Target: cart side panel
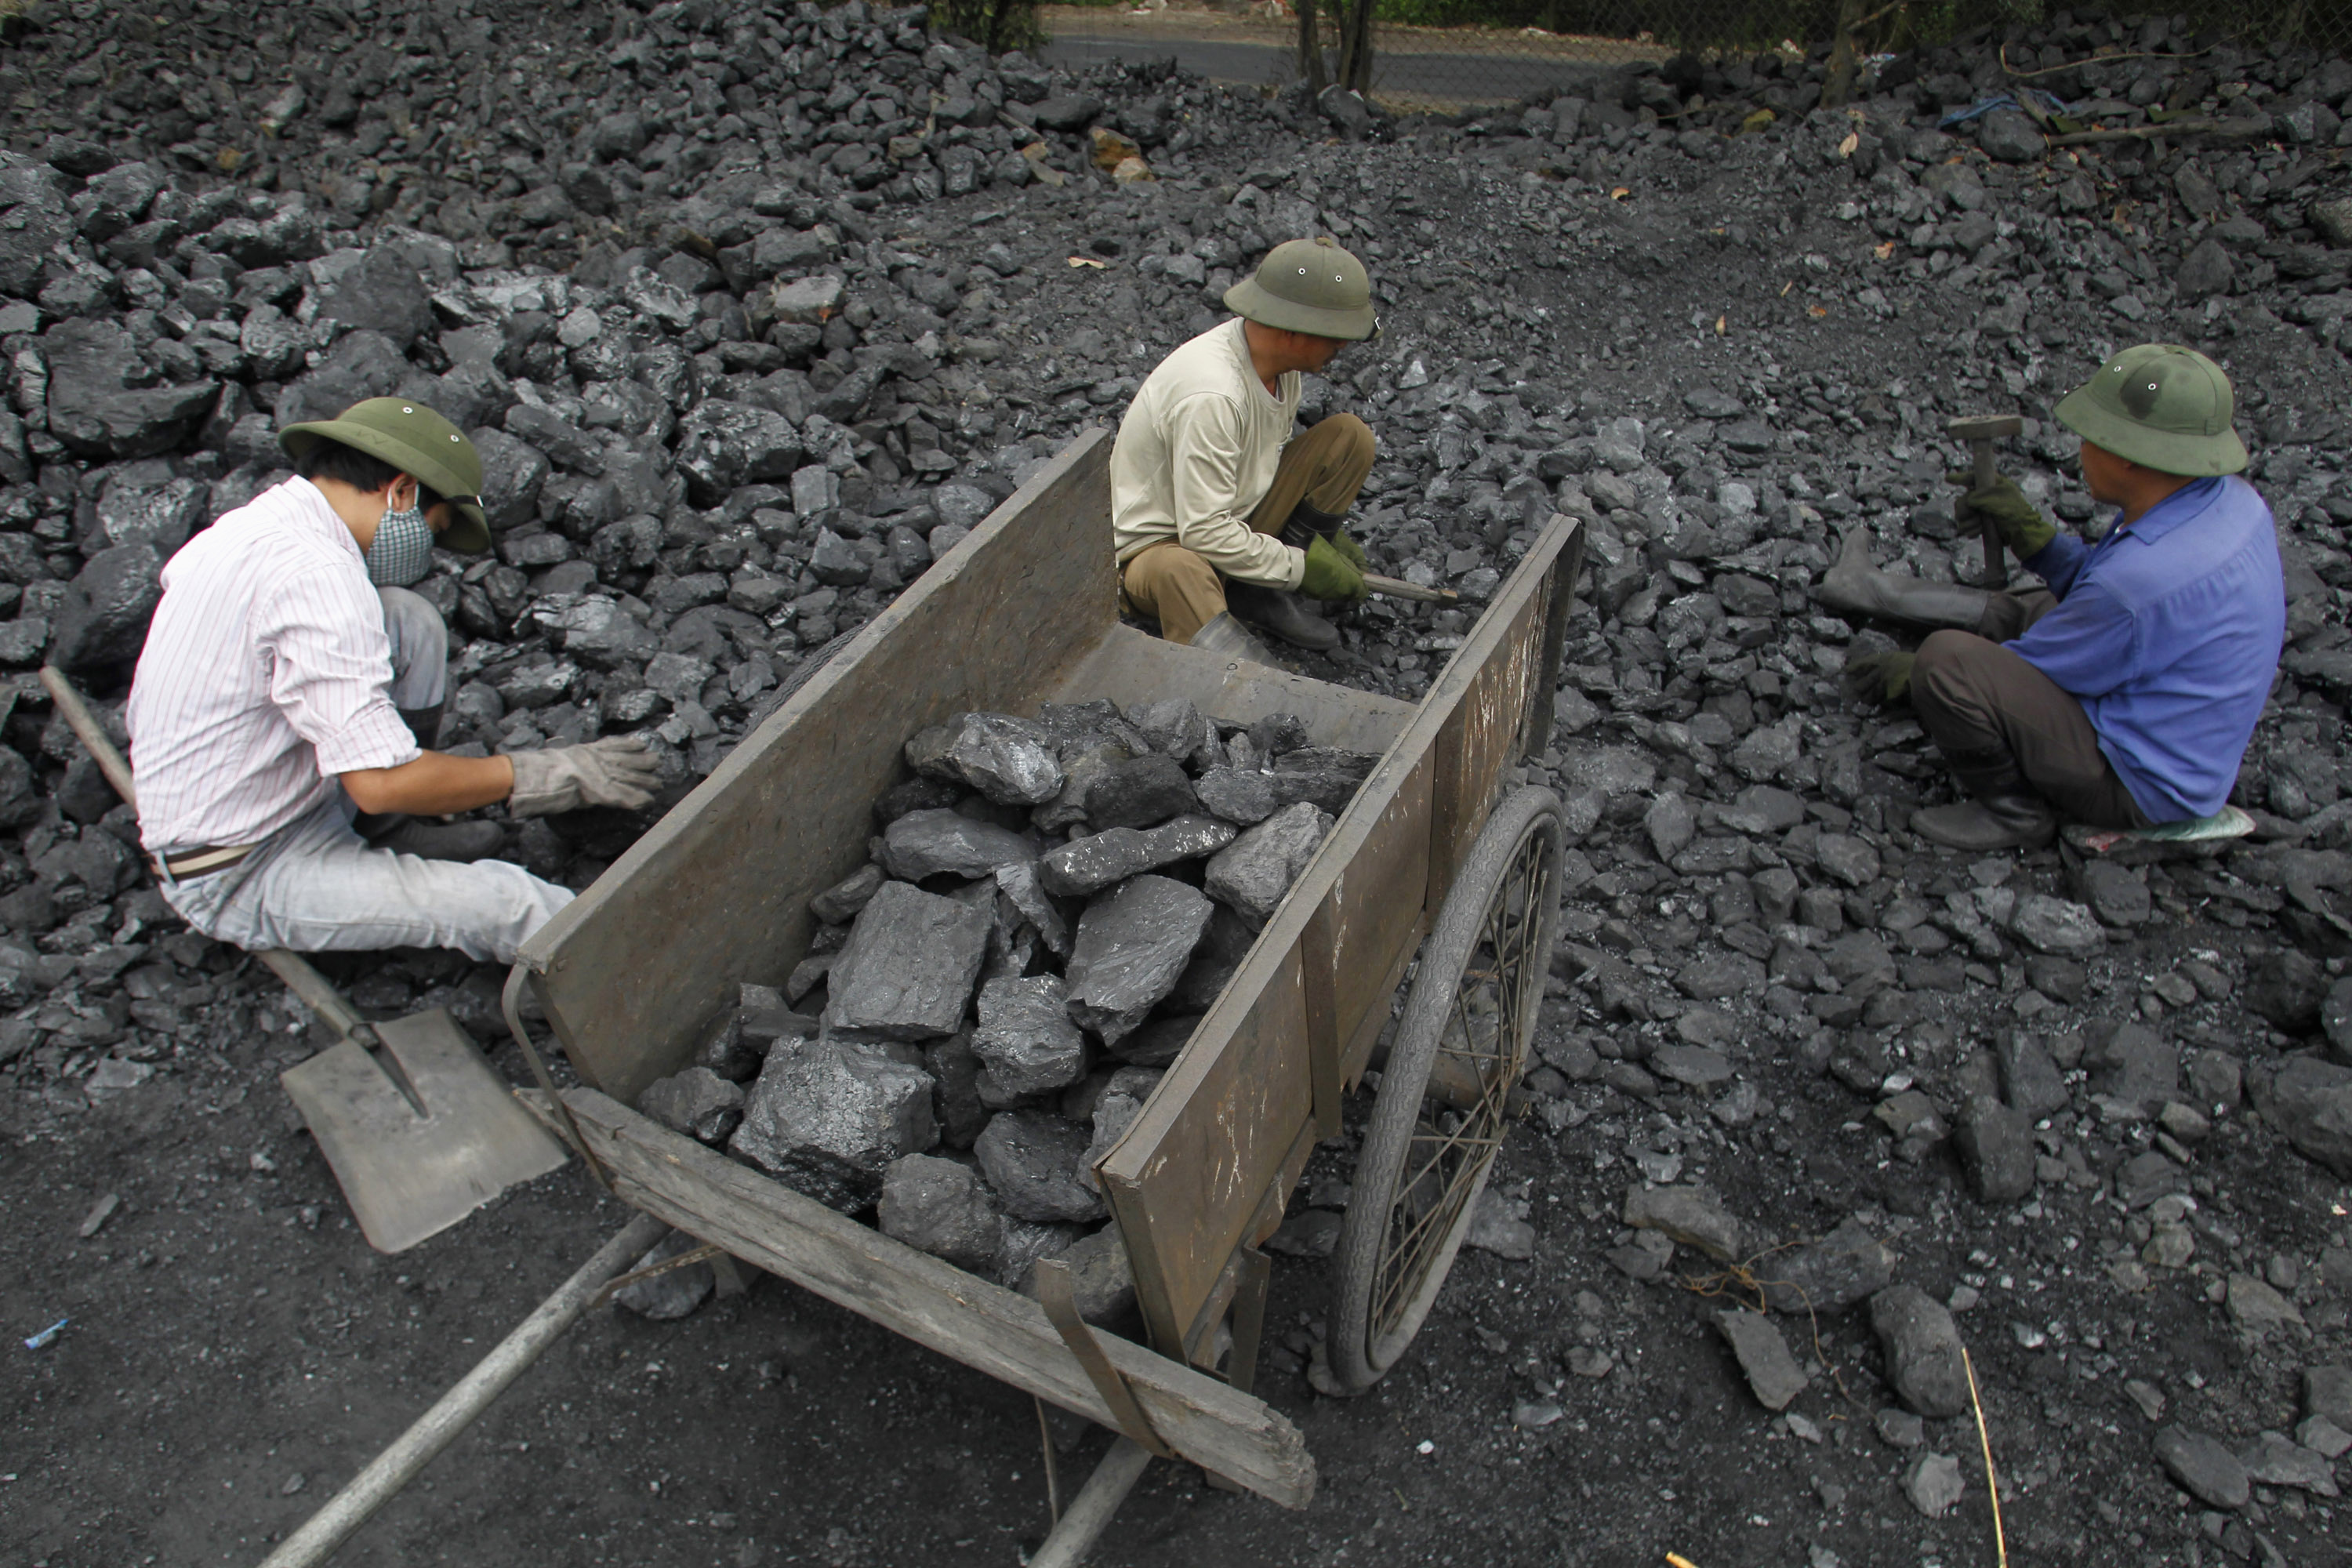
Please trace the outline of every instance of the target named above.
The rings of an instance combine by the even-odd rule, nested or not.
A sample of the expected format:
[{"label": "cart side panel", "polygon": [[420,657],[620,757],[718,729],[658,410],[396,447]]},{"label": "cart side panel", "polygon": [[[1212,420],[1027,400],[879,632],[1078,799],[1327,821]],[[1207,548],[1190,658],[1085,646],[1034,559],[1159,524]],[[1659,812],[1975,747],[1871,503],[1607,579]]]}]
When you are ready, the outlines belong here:
[{"label": "cart side panel", "polygon": [[1430,815],[1434,770],[1432,757],[1424,754],[1412,764],[1386,809],[1361,826],[1351,822],[1345,858],[1326,900],[1331,940],[1328,962],[1336,1026],[1330,1041],[1313,1041],[1318,1049],[1331,1048],[1341,1079],[1357,1077],[1386,1017],[1396,969],[1416,942],[1430,870]]},{"label": "cart side panel", "polygon": [[[1223,1047],[1190,1064],[1193,1073],[1167,1101],[1177,1115],[1140,1170],[1100,1169],[1100,1180],[1126,1244],[1152,1342],[1165,1354],[1179,1355],[1184,1330],[1216,1283],[1229,1253],[1314,1108],[1305,1041],[1307,1008],[1295,931],[1276,948],[1261,942],[1236,976],[1252,975],[1255,984],[1231,984],[1195,1033],[1194,1043],[1213,1033]],[[1190,1047],[1169,1075],[1185,1072]]]},{"label": "cart side panel", "polygon": [[[955,1360],[1116,1430],[1118,1421],[1036,1302],[903,1245],[588,1089],[573,1089],[564,1099],[596,1155],[614,1174],[617,1196],[698,1237]],[[1303,1508],[1313,1497],[1317,1473],[1299,1431],[1263,1401],[1117,1336],[1097,1330],[1096,1337],[1163,1441],[1180,1456],[1286,1507]]]},{"label": "cart side panel", "polygon": [[[1172,1351],[1210,1298],[1231,1251],[1245,1238],[1301,1121],[1311,1113],[1316,1052],[1338,1053],[1346,1077],[1358,1073],[1430,912],[1441,903],[1469,840],[1482,825],[1504,769],[1513,759],[1538,674],[1556,562],[1576,528],[1564,517],[1544,531],[1343,815],[1127,1133],[1097,1167],[1133,1263],[1139,1302],[1155,1345]],[[1250,1127],[1240,1117],[1279,1114],[1273,1127]],[[1327,967],[1307,988],[1306,964],[1318,960]],[[1310,1014],[1306,1000],[1316,992],[1329,1001]]]},{"label": "cart side panel", "polygon": [[[1433,749],[1434,780],[1430,823],[1430,876],[1427,885],[1428,910],[1433,919],[1496,799],[1505,769],[1517,760],[1547,616],[1543,595],[1530,593],[1489,610],[1489,625],[1497,635],[1478,663],[1470,667],[1444,728]],[[1448,678],[1465,669],[1459,656],[1447,671]],[[1549,576],[1539,574],[1537,587]]]},{"label": "cart side panel", "polygon": [[652,1079],[677,1069],[740,982],[780,983],[811,935],[807,899],[851,873],[866,858],[873,803],[898,776],[903,742],[920,729],[966,710],[1028,708],[1116,624],[1116,581],[1108,538],[1108,434],[1085,433],[881,614],[589,889],[525,944],[523,954],[548,1015],[583,1079],[627,1103]]}]

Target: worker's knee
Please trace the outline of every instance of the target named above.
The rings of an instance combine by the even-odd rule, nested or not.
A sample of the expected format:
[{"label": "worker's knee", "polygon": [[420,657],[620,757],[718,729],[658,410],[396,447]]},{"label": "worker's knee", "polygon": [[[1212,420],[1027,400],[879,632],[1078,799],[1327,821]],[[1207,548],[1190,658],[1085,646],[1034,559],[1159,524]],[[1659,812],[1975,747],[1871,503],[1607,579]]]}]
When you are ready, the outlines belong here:
[{"label": "worker's knee", "polygon": [[1963,700],[1968,685],[1967,671],[1980,651],[1996,646],[1972,632],[1947,629],[1932,633],[1918,648],[1910,686],[1915,706],[1950,708]]},{"label": "worker's knee", "polygon": [[1358,416],[1347,412],[1328,416],[1313,428],[1328,441],[1328,458],[1335,467],[1369,468],[1376,457],[1377,440],[1370,427]]},{"label": "worker's knee", "polygon": [[446,624],[434,605],[420,595],[404,587],[383,586],[379,588],[383,621],[395,668],[446,665],[447,640]]}]

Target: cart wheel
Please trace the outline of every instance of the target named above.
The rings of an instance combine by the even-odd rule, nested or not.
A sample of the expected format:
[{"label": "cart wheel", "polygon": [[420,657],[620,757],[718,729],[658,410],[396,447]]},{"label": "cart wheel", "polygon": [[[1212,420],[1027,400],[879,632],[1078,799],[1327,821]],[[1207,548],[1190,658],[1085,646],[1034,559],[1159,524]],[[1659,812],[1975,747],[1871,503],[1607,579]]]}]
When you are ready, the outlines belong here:
[{"label": "cart wheel", "polygon": [[1556,926],[1562,841],[1561,804],[1548,788],[1517,789],[1496,808],[1475,841],[1420,953],[1418,973],[1396,1033],[1361,1149],[1342,1234],[1328,1356],[1333,1378],[1350,1393],[1366,1389],[1393,1365],[1419,1330],[1450,1268],[1505,1132],[1507,1098],[1521,1076],[1540,1004]]}]

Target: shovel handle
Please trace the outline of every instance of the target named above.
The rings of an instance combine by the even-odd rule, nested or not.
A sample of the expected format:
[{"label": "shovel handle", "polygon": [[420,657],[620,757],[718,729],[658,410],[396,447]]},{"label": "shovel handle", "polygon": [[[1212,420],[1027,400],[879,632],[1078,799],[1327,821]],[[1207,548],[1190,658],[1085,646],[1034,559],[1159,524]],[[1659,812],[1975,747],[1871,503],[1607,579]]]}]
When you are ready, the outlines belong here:
[{"label": "shovel handle", "polygon": [[[1984,555],[1983,587],[1997,589],[2006,586],[2008,577],[2003,554],[2003,545],[1997,525],[1990,517],[1979,519]],[[1973,488],[1981,490],[1992,485],[1999,478],[1993,440],[1987,438],[1973,440]]]},{"label": "shovel handle", "polygon": [[124,802],[136,809],[136,797],[131,768],[69,680],[55,666],[43,666],[40,679],[70,728],[99,765],[101,772]]},{"label": "shovel handle", "polygon": [[[70,680],[54,666],[44,666],[39,678],[68,725],[124,802],[136,809],[136,796],[131,770]],[[305,1004],[341,1037],[372,1046],[373,1032],[316,969],[296,954],[283,950],[262,950],[256,954]]]},{"label": "shovel handle", "polygon": [[1403,580],[1368,573],[1362,576],[1368,591],[1389,597],[1433,604],[1448,604],[1459,602],[1458,591],[1426,587]]}]

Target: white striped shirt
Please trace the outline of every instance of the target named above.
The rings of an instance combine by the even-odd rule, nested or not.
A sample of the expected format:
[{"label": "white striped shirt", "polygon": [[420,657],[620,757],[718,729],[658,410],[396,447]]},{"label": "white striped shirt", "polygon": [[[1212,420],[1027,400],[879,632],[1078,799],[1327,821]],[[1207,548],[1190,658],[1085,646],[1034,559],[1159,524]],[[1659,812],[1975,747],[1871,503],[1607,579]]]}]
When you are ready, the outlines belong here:
[{"label": "white striped shirt", "polygon": [[393,674],[382,605],[354,536],[312,484],[297,477],[269,489],[199,533],[173,555],[162,573],[163,595],[140,658],[125,715],[131,739],[143,845],[157,852],[253,844],[298,818],[334,790],[340,773],[401,765],[421,752],[389,697]]}]

